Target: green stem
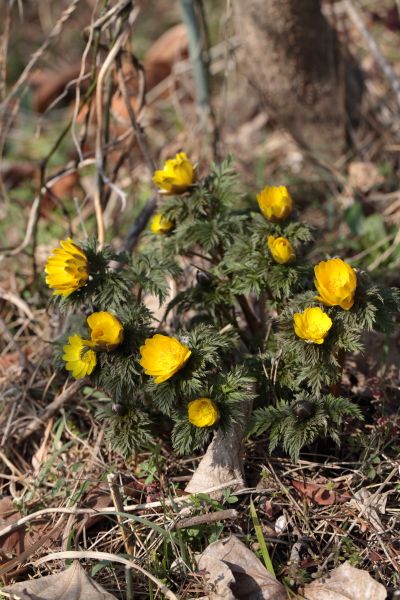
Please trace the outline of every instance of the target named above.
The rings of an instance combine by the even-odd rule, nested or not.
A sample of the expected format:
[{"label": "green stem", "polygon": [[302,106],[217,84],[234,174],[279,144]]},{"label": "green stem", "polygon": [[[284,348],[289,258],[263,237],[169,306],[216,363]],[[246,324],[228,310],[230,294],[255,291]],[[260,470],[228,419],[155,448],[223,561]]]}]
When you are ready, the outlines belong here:
[{"label": "green stem", "polygon": [[201,34],[195,8],[195,0],[181,0],[181,6],[183,14],[183,19],[188,31],[189,43],[189,52],[192,65],[196,89],[197,103],[204,113],[209,113],[209,93],[207,69],[203,57]]}]

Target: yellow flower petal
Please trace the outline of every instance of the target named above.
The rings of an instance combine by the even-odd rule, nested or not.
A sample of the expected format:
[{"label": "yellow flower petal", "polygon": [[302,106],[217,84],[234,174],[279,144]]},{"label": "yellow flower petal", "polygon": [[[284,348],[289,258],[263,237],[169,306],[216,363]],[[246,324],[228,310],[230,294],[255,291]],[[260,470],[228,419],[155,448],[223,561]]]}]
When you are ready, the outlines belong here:
[{"label": "yellow flower petal", "polygon": [[175,338],[159,334],[157,334],[146,340],[144,345],[140,346],[141,359],[139,362],[147,375],[153,376],[156,384],[162,383],[173,376],[176,373],[186,364],[191,354],[191,350],[185,345]]},{"label": "yellow flower petal", "polygon": [[215,424],[219,417],[219,412],[215,403],[209,398],[202,397],[188,403],[188,419],[190,423],[198,427],[209,427]]},{"label": "yellow flower petal", "polygon": [[292,211],[293,203],[290,193],[285,186],[272,187],[266,186],[257,196],[257,200],[261,211],[265,218],[273,222],[283,220],[288,218]]},{"label": "yellow flower petal", "polygon": [[294,329],[297,336],[310,343],[322,344],[333,324],[329,316],[319,307],[306,308],[302,313],[295,313],[293,317],[294,323]]},{"label": "yellow flower petal", "polygon": [[355,292],[357,285],[357,278],[355,270],[348,264],[340,258],[335,258],[327,261],[322,261],[314,267],[315,279],[314,283],[319,294],[316,298],[325,304],[331,306],[339,306],[345,310],[351,309],[354,303]]},{"label": "yellow flower petal", "polygon": [[91,341],[83,339],[78,334],[74,334],[68,338],[68,343],[63,348],[64,351],[63,358],[66,362],[66,369],[72,373],[73,377],[77,379],[82,378],[92,373],[97,363],[96,353],[91,348],[93,344]]},{"label": "yellow flower petal", "polygon": [[45,280],[48,286],[52,288],[54,295],[61,295],[66,297],[78,289],[86,284],[89,277],[88,261],[86,255],[81,248],[74,243],[69,237],[67,240],[60,241],[60,248],[55,248],[49,257],[45,266],[45,270],[46,276]]},{"label": "yellow flower petal", "polygon": [[153,176],[153,182],[165,193],[171,195],[184,193],[187,189],[191,187],[195,181],[196,177],[195,170],[193,166],[184,152],[176,154],[175,158],[166,161],[163,169],[155,172]]},{"label": "yellow flower petal", "polygon": [[151,221],[150,228],[153,234],[164,234],[169,232],[174,226],[173,222],[168,219],[161,214],[160,213],[156,213]]},{"label": "yellow flower petal", "polygon": [[267,240],[267,245],[273,258],[276,262],[280,264],[284,264],[293,261],[295,258],[295,252],[293,247],[289,240],[283,237],[277,237],[269,236]]},{"label": "yellow flower petal", "polygon": [[86,320],[91,331],[91,339],[96,349],[105,350],[109,351],[114,349],[123,342],[123,327],[119,320],[112,314],[105,311],[92,313]]}]

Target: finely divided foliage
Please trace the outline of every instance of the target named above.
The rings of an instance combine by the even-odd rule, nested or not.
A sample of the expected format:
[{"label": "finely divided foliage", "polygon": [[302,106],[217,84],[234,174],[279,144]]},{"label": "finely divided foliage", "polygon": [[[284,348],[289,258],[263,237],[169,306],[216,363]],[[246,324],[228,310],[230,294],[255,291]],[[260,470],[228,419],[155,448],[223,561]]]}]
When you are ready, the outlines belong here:
[{"label": "finely divided foliage", "polygon": [[[314,267],[306,256],[314,237],[310,226],[297,220],[294,201],[284,186],[266,188],[259,196],[263,215],[254,199],[243,196],[231,159],[211,167],[210,174],[200,179],[182,152],[157,175],[157,184],[167,192],[157,212],[157,223],[168,222],[168,227],[152,226],[143,238],[140,253],[132,257],[106,248],[98,251],[95,239],[83,244],[74,239],[80,263],[87,265],[88,277],[78,279],[67,295],[53,296],[60,309],[72,308],[74,326],[69,333],[95,342],[96,365],[89,378],[110,398],[98,411],[98,418],[107,419],[109,440],[124,456],[154,443],[160,433],[160,415],[164,415],[163,430],[170,431],[174,450],[182,455],[204,446],[217,428],[225,432],[236,423],[244,424],[251,403],[254,408],[249,427],[250,434],[269,433],[270,452],[279,444],[296,459],[302,447],[320,436],[330,436],[337,442],[346,419],[362,418],[359,408],[348,399],[335,395],[335,384],[339,383],[345,353],[362,351],[362,332],[389,328],[400,305],[399,292],[372,282],[368,274],[355,270],[344,260],[328,260]],[[158,326],[142,299],[153,294],[164,308],[164,316]],[[105,329],[117,326],[112,318],[98,320],[90,314],[111,313],[124,329],[121,335]],[[290,260],[273,246],[271,240],[283,238],[290,251]],[[177,294],[166,304],[171,278],[176,281]],[[89,323],[98,322],[98,331],[92,335],[85,320],[89,316]],[[57,282],[62,281],[64,264],[57,264]],[[179,344],[188,349],[184,360],[179,360]],[[77,354],[74,373],[84,372]],[[160,343],[145,344],[159,334],[164,335]],[[295,314],[311,316],[302,323]],[[315,273],[322,293],[315,290]],[[179,341],[168,343],[168,337]]]}]

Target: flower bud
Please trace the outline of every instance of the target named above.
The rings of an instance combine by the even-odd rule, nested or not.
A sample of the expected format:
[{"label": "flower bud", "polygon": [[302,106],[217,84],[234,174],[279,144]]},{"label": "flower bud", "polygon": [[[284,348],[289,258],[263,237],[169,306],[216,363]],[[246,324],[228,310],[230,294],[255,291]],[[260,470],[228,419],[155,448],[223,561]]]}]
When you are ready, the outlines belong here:
[{"label": "flower bud", "polygon": [[214,277],[212,274],[206,271],[201,270],[197,270],[196,274],[196,278],[197,282],[200,286],[204,286],[208,285],[213,281]]},{"label": "flower bud", "polygon": [[295,416],[299,418],[300,420],[304,420],[309,418],[313,415],[314,409],[313,405],[310,401],[302,400],[298,401],[293,405],[292,410]]}]

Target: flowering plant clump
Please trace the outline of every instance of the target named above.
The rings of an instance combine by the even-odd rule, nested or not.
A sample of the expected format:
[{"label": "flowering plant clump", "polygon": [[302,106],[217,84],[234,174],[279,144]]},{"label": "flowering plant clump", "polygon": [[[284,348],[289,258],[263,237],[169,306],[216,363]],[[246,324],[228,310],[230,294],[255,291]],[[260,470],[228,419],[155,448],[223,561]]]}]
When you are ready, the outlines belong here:
[{"label": "flowering plant clump", "polygon": [[[362,350],[361,336],[365,330],[389,329],[400,308],[399,291],[374,282],[362,269],[352,267],[346,257],[325,257],[317,249],[310,226],[298,219],[293,198],[285,186],[264,188],[249,205],[245,203],[231,160],[211,166],[210,172],[201,178],[183,151],[154,174],[153,182],[166,193],[135,256],[109,248],[97,249],[95,240],[84,242],[68,239],[53,251],[46,264],[46,282],[53,291],[53,301],[61,309],[75,310],[74,330],[66,337],[62,355],[64,367],[76,378],[87,378],[109,398],[98,410],[99,418],[109,419],[108,435],[112,444],[126,455],[155,442],[161,416],[165,425],[171,424],[170,438],[177,453],[190,452],[205,445],[214,434],[218,440],[241,428],[254,435],[268,432],[271,452],[279,443],[296,459],[302,447],[315,441],[318,436],[330,436],[338,443],[346,421],[362,417],[359,407],[348,398],[338,395],[344,354]],[[158,322],[145,303],[151,294],[163,305],[164,315]],[[176,294],[166,302],[173,278]],[[319,259],[309,259],[309,251]]]}]

